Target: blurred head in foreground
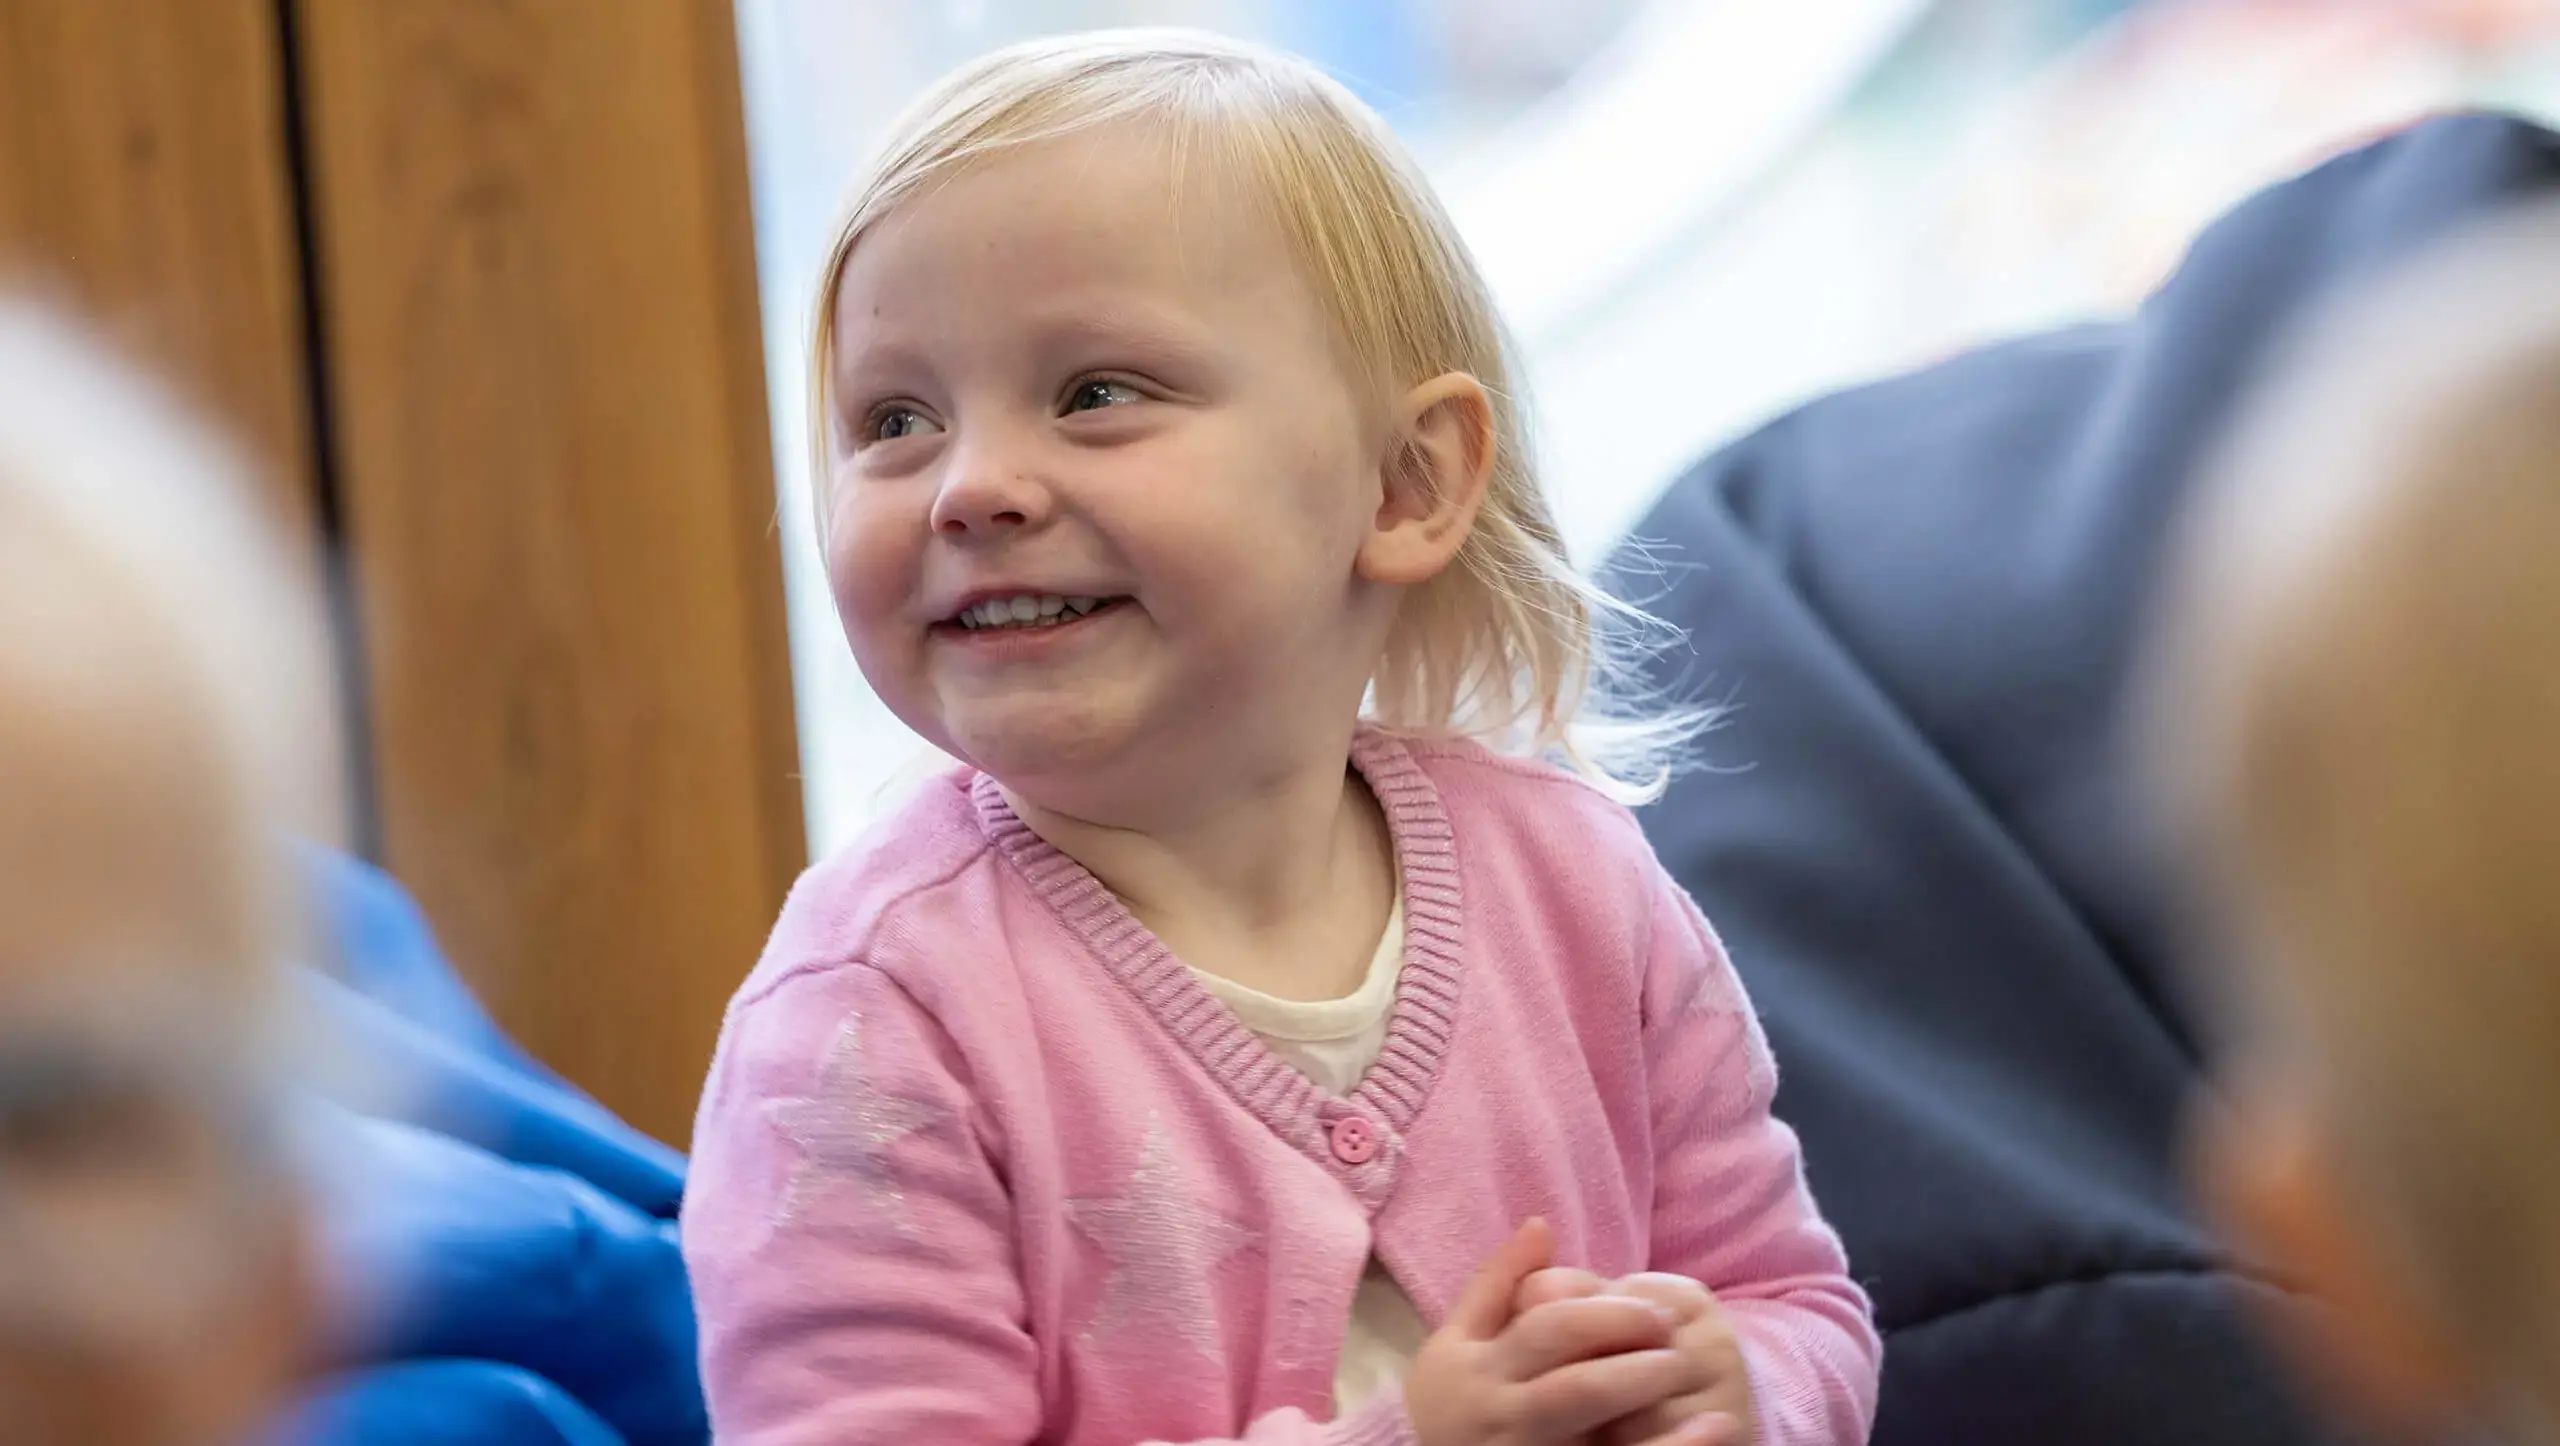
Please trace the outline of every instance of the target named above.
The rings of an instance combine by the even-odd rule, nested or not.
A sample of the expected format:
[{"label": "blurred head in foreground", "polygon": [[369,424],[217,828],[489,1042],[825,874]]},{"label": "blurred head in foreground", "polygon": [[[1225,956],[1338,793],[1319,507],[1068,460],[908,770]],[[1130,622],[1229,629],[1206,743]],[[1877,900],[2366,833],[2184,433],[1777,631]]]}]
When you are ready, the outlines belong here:
[{"label": "blurred head in foreground", "polygon": [[2411,1434],[2459,1424],[2492,1425],[2518,1441],[2560,1441],[2560,211],[2516,215],[2439,252],[2327,318],[2254,410],[2199,511],[2150,697],[2153,759],[2211,944],[2208,978],[2231,1036],[2222,1085],[2197,1130],[2199,1181],[2226,1229],[2322,1302],[2285,1323],[2309,1363],[2353,1418]]},{"label": "blurred head in foreground", "polygon": [[304,1290],[298,1232],[273,1120],[280,963],[298,944],[280,840],[288,830],[330,829],[330,753],[317,624],[295,560],[258,525],[239,466],[169,402],[48,314],[0,298],[0,1441],[98,1446],[232,1441],[263,1412],[300,1358]]}]

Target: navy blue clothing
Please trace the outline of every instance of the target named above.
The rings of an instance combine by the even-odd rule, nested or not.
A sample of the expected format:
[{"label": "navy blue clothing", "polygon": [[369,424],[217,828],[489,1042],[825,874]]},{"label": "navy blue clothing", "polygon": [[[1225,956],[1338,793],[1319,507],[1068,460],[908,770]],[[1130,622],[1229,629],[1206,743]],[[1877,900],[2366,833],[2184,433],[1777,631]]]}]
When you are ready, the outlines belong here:
[{"label": "navy blue clothing", "polygon": [[1766,1019],[1783,1075],[1776,1110],[1802,1133],[1811,1180],[1888,1332],[1878,1446],[2282,1446],[2320,1439],[2250,1336],[2241,1296],[2268,1287],[2189,1218],[2174,1161],[2183,1102],[2200,1077],[2200,1024],[2178,995],[2156,862],[2143,852],[2118,716],[2168,526],[2193,472],[2271,352],[2317,300],[2498,207],[2560,191],[2560,138],[2519,121],[2475,116],[2434,120],[2262,193],[2212,228],[2136,317],[2006,344],[1810,404],[1707,460],[1675,483],[1641,527],[1661,570],[1625,565],[1617,584],[1687,631],[1686,645],[1657,663],[1657,681],[1739,706],[1703,746],[1705,762],[1646,815],[1658,852],[1717,922]]}]

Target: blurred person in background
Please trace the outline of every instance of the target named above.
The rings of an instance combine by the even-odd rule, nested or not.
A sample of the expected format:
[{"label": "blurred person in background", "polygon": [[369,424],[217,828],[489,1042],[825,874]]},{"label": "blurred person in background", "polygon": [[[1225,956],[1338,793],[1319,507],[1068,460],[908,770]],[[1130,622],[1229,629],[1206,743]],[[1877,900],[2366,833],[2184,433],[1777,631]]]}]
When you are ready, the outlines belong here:
[{"label": "blurred person in background", "polygon": [[302,1363],[310,1274],[277,1134],[282,962],[298,945],[283,831],[328,837],[330,752],[318,625],[294,563],[248,511],[240,466],[180,411],[49,314],[0,301],[0,1440],[18,1446],[180,1446],[238,1440],[272,1405]]},{"label": "blurred person in background", "polygon": [[2560,973],[2560,219],[2549,209],[2448,249],[2317,329],[2239,440],[2202,519],[2157,681],[2155,755],[2221,965],[2212,981],[2232,1036],[2223,1090],[2197,1135],[2204,1193],[2239,1244],[2326,1303],[2283,1324],[2344,1416],[2411,1438],[2481,1424],[2525,1443],[2560,1439]]}]

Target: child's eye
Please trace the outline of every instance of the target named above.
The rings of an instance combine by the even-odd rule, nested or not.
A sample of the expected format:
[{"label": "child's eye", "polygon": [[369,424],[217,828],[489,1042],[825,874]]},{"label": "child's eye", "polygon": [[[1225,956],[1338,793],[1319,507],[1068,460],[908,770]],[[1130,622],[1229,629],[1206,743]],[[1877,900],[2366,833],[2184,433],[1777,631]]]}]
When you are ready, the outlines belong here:
[{"label": "child's eye", "polygon": [[1094,410],[1130,404],[1142,399],[1136,389],[1124,383],[1103,379],[1090,379],[1078,383],[1069,394],[1065,410],[1071,412]]},{"label": "child's eye", "polygon": [[893,405],[876,410],[867,420],[863,429],[862,440],[868,442],[883,442],[919,435],[934,429],[934,424],[920,412],[910,407]]}]

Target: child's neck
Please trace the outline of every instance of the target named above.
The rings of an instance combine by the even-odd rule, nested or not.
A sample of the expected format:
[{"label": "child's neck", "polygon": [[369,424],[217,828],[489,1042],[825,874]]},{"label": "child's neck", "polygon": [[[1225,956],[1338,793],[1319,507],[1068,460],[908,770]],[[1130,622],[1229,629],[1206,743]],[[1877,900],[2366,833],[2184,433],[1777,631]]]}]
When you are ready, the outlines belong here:
[{"label": "child's neck", "polygon": [[1139,827],[1099,825],[1043,809],[1007,791],[1016,811],[1042,837],[1084,865],[1186,964],[1268,994],[1302,1000],[1338,998],[1356,990],[1374,956],[1395,896],[1394,851],[1382,812],[1367,787],[1338,755],[1265,776],[1229,779],[1228,786],[1187,792],[1182,810]]}]

